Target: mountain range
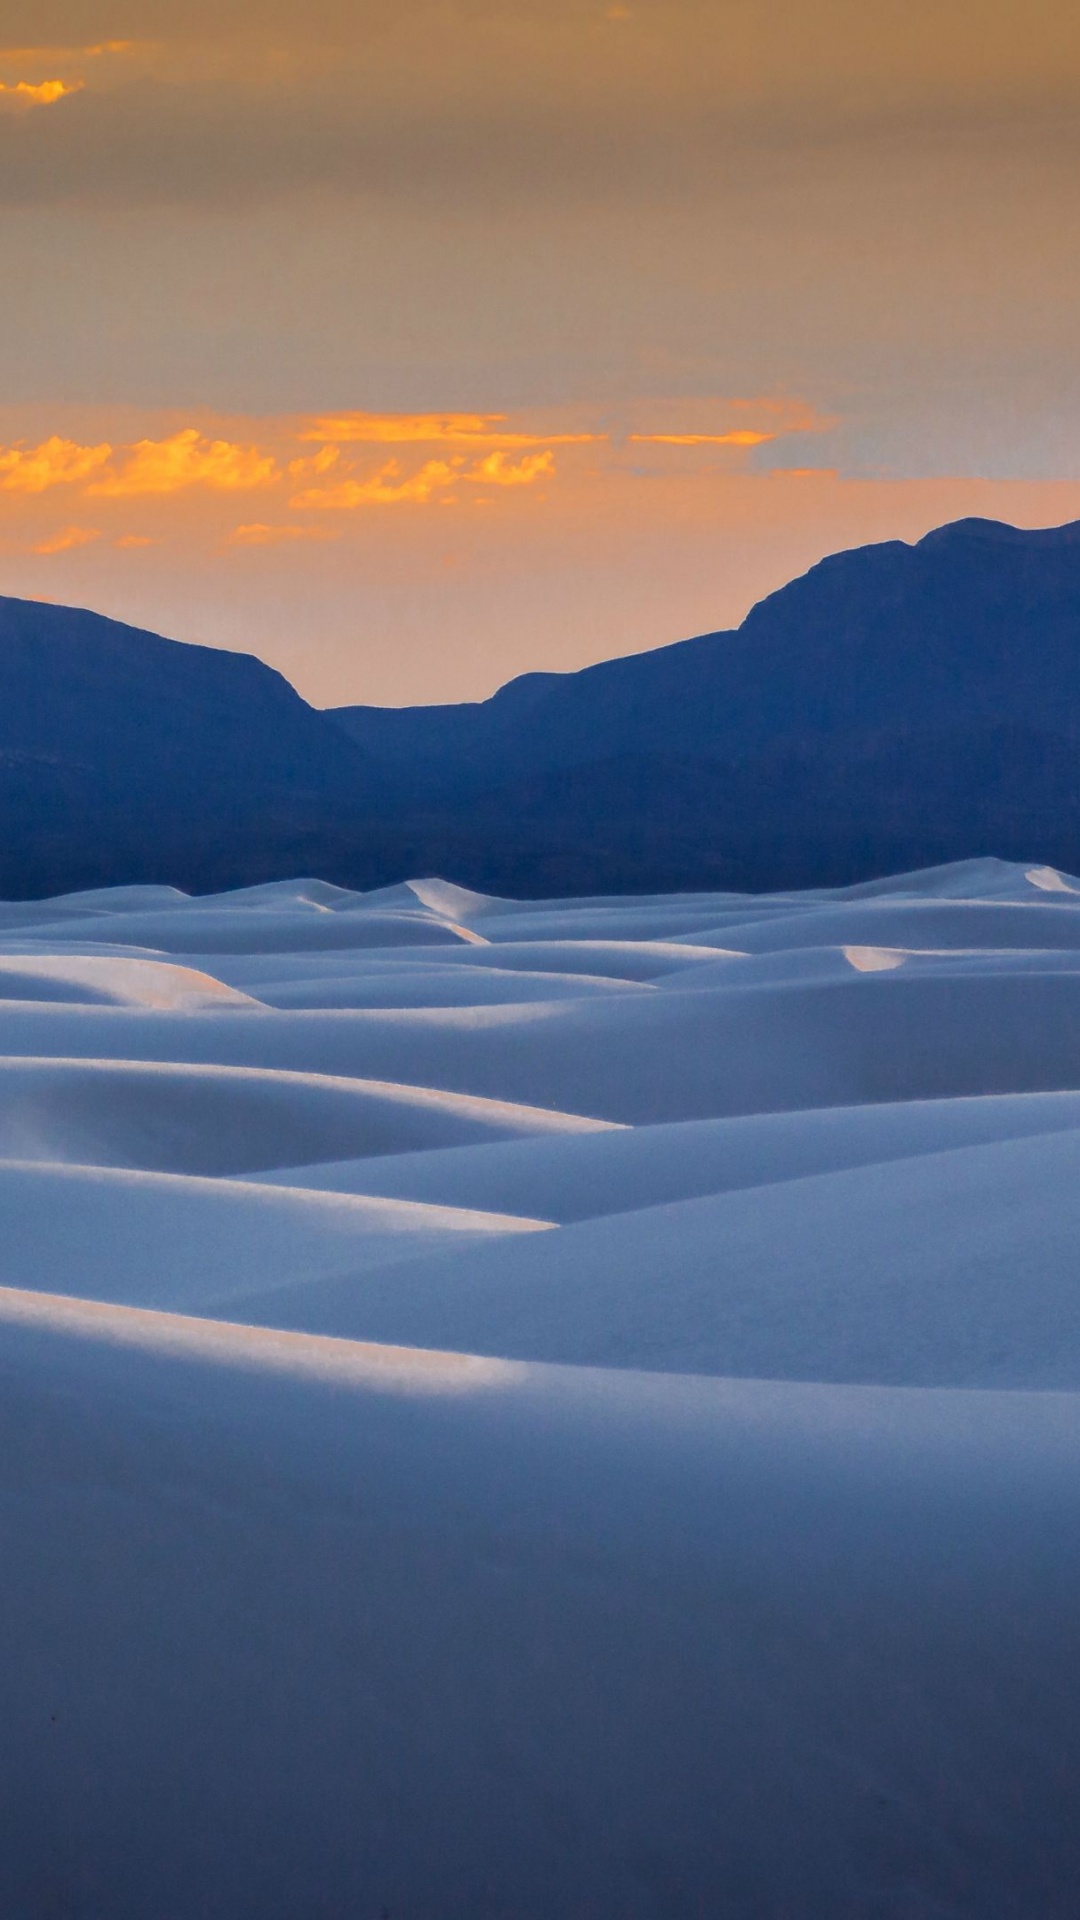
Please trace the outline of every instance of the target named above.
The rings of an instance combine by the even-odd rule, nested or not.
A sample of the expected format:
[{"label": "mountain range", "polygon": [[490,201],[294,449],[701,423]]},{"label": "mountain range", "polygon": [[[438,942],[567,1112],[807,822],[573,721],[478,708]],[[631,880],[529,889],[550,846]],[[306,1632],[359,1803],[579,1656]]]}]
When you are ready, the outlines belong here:
[{"label": "mountain range", "polygon": [[566,674],[528,673],[483,702],[399,709],[353,706],[317,711],[257,658],[166,640],[90,612],[0,598],[0,893],[16,898],[133,881],[167,881],[197,893],[305,872],[360,888],[428,871],[514,896],[728,887],[751,890],[841,884],[877,874],[989,853],[1080,869],[1080,523],[1036,531],[965,519],[910,545],[896,540],[834,555],[757,605],[740,626]]}]

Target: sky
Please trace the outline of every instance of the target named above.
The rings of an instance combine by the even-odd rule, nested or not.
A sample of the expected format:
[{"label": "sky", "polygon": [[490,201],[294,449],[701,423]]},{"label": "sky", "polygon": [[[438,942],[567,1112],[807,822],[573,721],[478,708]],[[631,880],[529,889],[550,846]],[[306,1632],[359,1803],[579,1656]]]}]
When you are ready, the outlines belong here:
[{"label": "sky", "polygon": [[1080,517],[1080,38],[1070,0],[442,0],[0,0],[0,591],[89,606],[176,637],[258,652],[317,704],[481,698],[519,671],[572,668],[738,622],[756,599],[831,551],[976,513],[1036,526]]}]

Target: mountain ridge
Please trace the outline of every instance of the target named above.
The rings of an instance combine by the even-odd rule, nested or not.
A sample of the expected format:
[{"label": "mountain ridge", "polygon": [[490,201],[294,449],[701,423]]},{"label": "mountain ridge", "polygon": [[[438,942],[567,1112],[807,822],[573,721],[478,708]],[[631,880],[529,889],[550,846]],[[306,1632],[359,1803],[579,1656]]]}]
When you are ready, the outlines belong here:
[{"label": "mountain ridge", "polygon": [[740,625],[570,672],[522,674],[483,702],[401,709],[354,707],[316,710],[258,657],[176,642],[84,610],[0,599],[0,894],[25,897],[100,885],[164,881],[200,893],[308,872],[349,887],[377,887],[419,872],[443,871],[465,885],[507,894],[641,892],[700,886],[753,890],[853,883],[890,870],[993,854],[1080,870],[1080,522],[1035,531],[969,519],[936,529],[918,542],[887,541],[831,555],[757,604]]},{"label": "mountain ridge", "polygon": [[[14,895],[133,880],[191,880],[233,871],[225,842],[230,834],[251,840],[317,828],[334,806],[371,806],[377,797],[358,750],[302,699],[281,675],[254,656],[178,642],[83,609],[0,598],[0,814],[5,828],[0,853],[0,888]],[[243,857],[235,865],[238,883],[244,876]]]},{"label": "mountain ridge", "polygon": [[[891,541],[832,554],[755,605],[741,625],[587,667],[574,674],[550,675],[529,704],[529,728],[493,756],[491,733],[513,706],[506,696],[522,683],[513,680],[485,702],[435,710],[448,734],[453,714],[487,756],[484,772],[495,762],[516,774],[592,757],[592,729],[599,720],[619,730],[618,747],[647,751],[670,739],[671,717],[657,703],[676,694],[683,700],[681,746],[710,759],[738,760],[752,747],[848,729],[865,733],[897,723],[896,692],[907,697],[906,724],[925,722],[928,695],[958,694],[974,622],[980,618],[984,637],[994,637],[994,592],[963,609],[956,635],[956,556],[972,546],[979,558],[960,585],[966,601],[978,600],[977,581],[987,554],[1069,556],[1056,599],[1068,598],[1072,649],[1080,665],[1080,523],[1031,533],[995,522],[967,520],[939,529],[915,544]],[[984,672],[967,690],[983,696],[976,709],[969,697],[969,718],[990,721],[1000,716],[1006,699],[1028,719],[1051,719],[1039,682],[1019,672],[1015,654],[999,650],[992,676]],[[925,648],[913,686],[897,689],[881,671],[889,662],[866,644],[890,608],[900,623],[929,616],[933,646]],[[410,727],[421,733],[428,709],[395,710],[355,707],[328,710],[342,728],[376,754],[411,749]],[[781,641],[786,657],[772,663],[772,685],[762,685],[760,650]],[[473,743],[467,740],[456,765],[448,762],[446,788],[467,771]],[[1024,625],[1029,634],[1044,611],[1027,583]],[[776,667],[797,678],[794,698],[783,699]],[[935,661],[934,652],[950,639],[949,612],[953,615],[951,658]],[[413,723],[383,718],[392,712],[415,714]],[[549,723],[546,736],[534,726],[539,714]],[[1080,735],[1080,701],[1071,722]],[[840,693],[829,712],[828,691]]]}]

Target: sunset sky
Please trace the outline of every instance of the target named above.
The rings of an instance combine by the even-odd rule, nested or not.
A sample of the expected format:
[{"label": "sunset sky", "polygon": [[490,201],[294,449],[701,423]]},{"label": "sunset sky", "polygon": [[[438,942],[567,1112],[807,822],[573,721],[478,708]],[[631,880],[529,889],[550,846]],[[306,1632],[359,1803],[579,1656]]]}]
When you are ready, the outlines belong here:
[{"label": "sunset sky", "polygon": [[523,669],[568,668],[737,621],[754,599],[835,547],[922,531],[967,512],[1044,525],[1080,516],[1080,44],[1074,0],[456,0],[307,0],[0,0],[0,591],[79,603],[176,635],[259,652],[317,703],[478,698]]}]

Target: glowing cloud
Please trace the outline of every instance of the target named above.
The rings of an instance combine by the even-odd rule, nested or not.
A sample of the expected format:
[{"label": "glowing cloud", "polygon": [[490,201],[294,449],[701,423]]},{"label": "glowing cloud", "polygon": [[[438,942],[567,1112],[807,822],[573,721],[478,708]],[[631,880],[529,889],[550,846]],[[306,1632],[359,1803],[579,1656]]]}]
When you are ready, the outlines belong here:
[{"label": "glowing cloud", "polygon": [[34,544],[30,549],[33,554],[43,556],[57,555],[89,544],[101,538],[101,530],[71,526]]},{"label": "glowing cloud", "polygon": [[312,422],[298,437],[305,440],[398,444],[472,440],[485,435],[492,423],[505,417],[463,414],[406,414],[384,415],[361,412],[352,412],[340,415],[322,417]]},{"label": "glowing cloud", "polygon": [[515,464],[508,461],[505,453],[497,451],[462,473],[462,479],[479,483],[508,487],[528,485],[545,476],[552,476],[555,471],[554,455],[548,451],[525,457]]},{"label": "glowing cloud", "polygon": [[339,537],[337,530],[315,525],[302,526],[253,523],[236,527],[228,537],[227,545],[262,546],[295,541],[314,541],[331,540]]},{"label": "glowing cloud", "polygon": [[343,443],[371,443],[388,445],[443,444],[510,448],[589,443],[607,436],[590,433],[534,433],[507,429],[505,414],[379,414],[352,412],[340,415],[319,417],[306,425],[299,434],[299,439]]},{"label": "glowing cloud", "polygon": [[122,470],[104,477],[87,491],[97,497],[126,497],[155,494],[168,494],[197,486],[226,491],[250,490],[274,484],[281,476],[274,456],[224,440],[210,440],[191,427],[161,441],[143,440],[135,443]]},{"label": "glowing cloud", "polygon": [[722,433],[663,433],[647,434],[635,433],[628,436],[633,443],[655,444],[693,447],[707,445],[750,448],[772,441],[779,437],[778,432],[770,432],[747,429],[735,429]]},{"label": "glowing cloud", "polygon": [[0,450],[0,487],[7,491],[34,494],[59,485],[76,484],[101,469],[111,457],[113,448],[106,443],[93,447],[83,446],[59,436],[53,436],[36,447],[28,449],[20,443]]},{"label": "glowing cloud", "polygon": [[107,55],[123,55],[135,51],[138,43],[130,40],[114,40],[86,46],[49,45],[0,48],[0,66],[51,63],[66,65],[86,59],[95,59]]},{"label": "glowing cloud", "polygon": [[317,454],[308,458],[297,458],[288,464],[288,474],[295,480],[310,477],[320,477],[340,462],[340,451],[337,446],[324,445]]},{"label": "glowing cloud", "polygon": [[762,396],[751,398],[700,396],[694,399],[653,403],[627,438],[629,444],[665,446],[676,448],[710,447],[749,450],[793,434],[826,433],[838,426],[836,417],[819,412],[811,403],[789,396]]},{"label": "glowing cloud", "polygon": [[461,476],[457,466],[441,461],[429,461],[414,475],[402,478],[400,464],[391,460],[365,480],[347,479],[331,487],[313,488],[301,492],[292,498],[290,505],[295,509],[347,510],[372,505],[421,504],[456,484]]},{"label": "glowing cloud", "polygon": [[425,504],[435,498],[448,503],[453,488],[462,482],[518,488],[555,473],[554,455],[549,451],[523,457],[518,463],[508,462],[505,453],[497,450],[469,466],[460,455],[449,461],[429,460],[413,475],[403,475],[400,463],[392,459],[367,478],[345,478],[332,486],[308,488],[295,495],[289,504],[295,509],[348,510],[373,505]]},{"label": "glowing cloud", "polygon": [[158,544],[157,540],[150,536],[130,533],[118,537],[112,543],[115,548],[122,550],[131,550],[147,548]]},{"label": "glowing cloud", "polygon": [[0,101],[23,107],[47,106],[82,90],[84,84],[80,79],[68,82],[58,79],[51,79],[39,83],[19,82],[14,84],[0,83]]}]

